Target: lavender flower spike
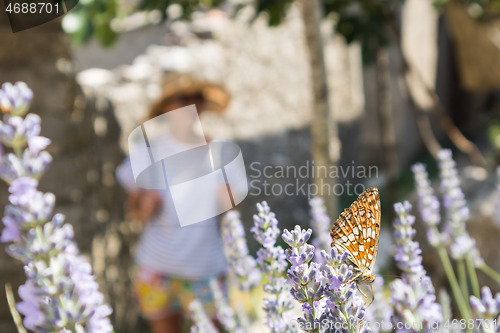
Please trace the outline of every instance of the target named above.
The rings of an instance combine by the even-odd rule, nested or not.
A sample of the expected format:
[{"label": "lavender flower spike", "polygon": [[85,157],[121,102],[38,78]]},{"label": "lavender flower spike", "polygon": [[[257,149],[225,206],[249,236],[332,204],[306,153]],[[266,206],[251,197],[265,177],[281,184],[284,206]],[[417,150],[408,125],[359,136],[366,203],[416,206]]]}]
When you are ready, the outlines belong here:
[{"label": "lavender flower spike", "polygon": [[222,223],[222,233],[224,241],[224,249],[225,255],[230,265],[230,273],[235,279],[240,289],[248,291],[257,286],[260,282],[261,278],[261,274],[257,267],[257,262],[249,253],[245,236],[245,232],[238,211],[229,211],[224,217]]},{"label": "lavender flower spike", "polygon": [[283,276],[285,270],[287,265],[285,259],[286,259],[284,251],[280,246],[275,246],[277,238],[280,234],[280,230],[277,226],[278,222],[274,213],[270,211],[269,205],[265,201],[257,204],[258,214],[253,216],[254,221],[254,225],[251,229],[255,239],[263,246],[257,253],[257,261],[261,270],[265,273],[278,277]]},{"label": "lavender flower spike", "polygon": [[355,282],[348,283],[351,279],[353,275],[353,267],[347,265],[348,251],[340,255],[334,246],[328,254],[326,251],[320,251],[325,263],[323,267],[322,273],[324,277],[324,295],[326,299],[323,312],[320,317],[320,322],[328,324],[327,328],[330,328],[330,332],[335,331],[339,328],[344,328],[343,332],[369,332],[370,330],[365,319],[365,299],[358,293],[357,286]]},{"label": "lavender flower spike", "polygon": [[[13,152],[7,154],[0,158],[0,177],[9,183],[18,178],[24,176],[39,179],[52,160],[50,154],[44,150],[50,143],[50,139],[39,136],[41,128],[39,115],[29,114],[24,119],[17,116],[4,116],[3,121],[0,121],[0,141],[4,146],[12,148]],[[25,149],[23,153],[22,151],[27,144],[29,149]]]},{"label": "lavender flower spike", "polygon": [[266,201],[257,204],[258,214],[254,215],[254,225],[251,229],[255,239],[263,246],[257,251],[257,261],[261,270],[267,277],[268,282],[264,286],[264,291],[270,295],[264,301],[264,310],[266,314],[266,324],[274,332],[295,332],[297,328],[292,323],[289,312],[294,306],[293,300],[290,294],[290,288],[284,275],[285,270],[287,266],[285,252],[281,246],[275,246],[277,238],[280,234],[280,230],[277,226],[278,222],[274,214],[270,209]]},{"label": "lavender flower spike", "polygon": [[287,260],[292,264],[287,274],[289,283],[292,287],[291,293],[295,300],[302,304],[303,317],[297,318],[298,327],[302,330],[308,332],[328,332],[337,331],[340,327],[349,332],[361,332],[370,331],[364,318],[365,310],[365,303],[363,299],[358,293],[355,282],[349,282],[353,274],[353,267],[347,265],[348,252],[340,255],[335,247],[328,253],[322,249],[321,254],[324,265],[312,261],[315,253],[315,248],[307,243],[312,233],[311,229],[303,230],[300,226],[296,226],[291,232],[285,229],[282,235],[283,240],[291,247],[286,250]]},{"label": "lavender flower spike", "polygon": [[303,317],[298,319],[298,323],[302,330],[312,332],[318,332],[321,325],[319,320],[320,314],[320,301],[323,297],[324,286],[323,285],[324,276],[320,269],[321,265],[315,262],[311,262],[314,256],[315,247],[306,243],[311,237],[312,229],[304,230],[298,225],[292,231],[284,230],[282,236],[283,240],[292,248],[286,250],[287,259],[292,265],[288,271],[288,282],[292,285],[291,292],[292,296],[300,303],[302,303]]},{"label": "lavender flower spike", "polygon": [[17,82],[13,85],[10,83],[5,83],[2,85],[2,89],[0,89],[0,109],[3,113],[8,114],[15,116],[24,116],[30,107],[33,96],[32,90],[23,82]]},{"label": "lavender flower spike", "polygon": [[[424,331],[442,322],[441,307],[436,301],[435,291],[431,281],[422,265],[421,251],[417,242],[412,240],[415,235],[415,231],[412,227],[415,220],[414,216],[410,214],[411,204],[408,202],[394,204],[394,210],[398,216],[394,222],[396,245],[396,252],[395,259],[398,266],[403,272],[403,277],[392,282],[391,285],[391,298],[394,305],[394,315],[392,318],[395,325],[399,322],[403,322],[414,325],[416,331],[419,331],[419,324],[423,326]],[[397,330],[397,332],[406,332],[403,330]]]},{"label": "lavender flower spike", "polygon": [[500,293],[497,293],[493,298],[491,291],[488,287],[483,287],[481,290],[481,299],[479,299],[474,296],[470,296],[469,301],[474,314],[476,318],[479,318],[484,320],[480,326],[478,327],[481,332],[495,332],[495,328],[497,333],[500,329],[500,326],[498,326],[500,321]]},{"label": "lavender flower spike", "polygon": [[217,280],[213,278],[210,282],[210,288],[212,293],[214,297],[214,301],[217,313],[217,318],[227,332],[232,333],[242,333],[244,332],[243,328],[239,326],[237,322],[235,313],[229,305]]},{"label": "lavender flower spike", "polygon": [[55,195],[38,191],[38,179],[52,159],[44,150],[50,141],[40,136],[40,118],[32,113],[22,119],[33,96],[25,84],[18,83],[14,86],[5,83],[0,91],[0,107],[5,114],[0,125],[0,140],[4,146],[13,151],[0,158],[0,177],[9,183],[9,204],[5,209],[5,214],[2,220],[5,226],[0,241],[11,242],[6,251],[13,257],[23,262],[27,280],[19,289],[19,294],[22,300],[16,307],[19,312],[24,315],[23,323],[26,328],[40,333],[51,332],[72,332],[107,333],[113,330],[108,317],[112,311],[110,307],[104,303],[104,297],[99,291],[90,266],[80,254],[73,238],[74,234],[72,226],[64,223],[64,216],[60,214],[53,215]]},{"label": "lavender flower spike", "polygon": [[457,260],[463,259],[467,256],[471,256],[473,262],[476,267],[479,267],[485,263],[481,257],[478,250],[475,245],[475,241],[471,238],[466,229],[466,223],[470,216],[464,194],[461,188],[455,161],[452,158],[451,150],[443,149],[438,154],[441,182],[441,190],[443,194],[444,205],[447,210],[446,231],[448,232],[451,239],[450,251],[453,258]]},{"label": "lavender flower spike", "polygon": [[434,194],[429,178],[426,168],[423,164],[419,163],[412,166],[412,172],[413,170],[417,190],[419,198],[419,209],[422,215],[422,219],[427,225],[432,226],[437,226],[440,222],[441,219],[440,214],[440,204],[438,198]]},{"label": "lavender flower spike", "polygon": [[190,330],[191,333],[218,333],[218,331],[214,325],[210,320],[204,310],[201,302],[197,298],[189,304],[189,309],[191,313],[193,324]]},{"label": "lavender flower spike", "polygon": [[394,205],[394,209],[397,214],[397,217],[394,222],[394,235],[396,242],[396,250],[395,259],[399,269],[400,269],[408,276],[416,276],[419,278],[427,274],[422,264],[421,250],[418,243],[412,240],[416,233],[412,226],[415,221],[415,217],[409,213],[412,207],[409,202],[405,201],[404,203],[397,203]]},{"label": "lavender flower spike", "polygon": [[330,229],[331,223],[330,219],[326,212],[326,207],[325,207],[323,199],[319,197],[315,197],[309,201],[310,209],[310,213],[312,218],[310,223],[315,238],[311,244],[316,247],[317,251],[326,250],[330,249],[331,247]]},{"label": "lavender flower spike", "polygon": [[419,199],[419,209],[421,217],[427,228],[427,237],[431,245],[435,247],[444,246],[448,245],[449,241],[449,234],[440,232],[438,226],[441,220],[440,211],[440,203],[438,199],[434,194],[426,168],[423,164],[419,163],[413,165],[412,169],[414,176]]}]

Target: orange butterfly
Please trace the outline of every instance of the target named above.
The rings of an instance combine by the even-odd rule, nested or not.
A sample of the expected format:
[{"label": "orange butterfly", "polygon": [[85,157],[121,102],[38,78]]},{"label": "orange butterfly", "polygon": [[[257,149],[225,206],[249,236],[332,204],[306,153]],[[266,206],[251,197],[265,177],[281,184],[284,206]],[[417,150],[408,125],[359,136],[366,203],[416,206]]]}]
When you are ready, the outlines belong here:
[{"label": "orange butterfly", "polygon": [[360,285],[369,285],[372,292],[372,302],[373,300],[373,291],[370,284],[376,279],[373,275],[373,269],[378,247],[380,228],[381,210],[379,192],[377,188],[373,187],[365,190],[351,206],[343,211],[331,229],[332,247],[336,247],[339,253],[349,252],[348,263],[354,267],[354,276],[348,283],[355,281],[361,293],[367,298],[367,295],[360,289]]}]

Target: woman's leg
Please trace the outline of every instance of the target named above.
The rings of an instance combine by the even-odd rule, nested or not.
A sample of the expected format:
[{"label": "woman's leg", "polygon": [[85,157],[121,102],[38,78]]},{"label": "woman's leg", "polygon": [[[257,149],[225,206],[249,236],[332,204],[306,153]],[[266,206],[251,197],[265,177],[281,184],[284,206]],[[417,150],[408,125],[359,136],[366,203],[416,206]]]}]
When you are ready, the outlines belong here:
[{"label": "woman's leg", "polygon": [[146,318],[151,329],[152,333],[182,333],[183,317],[176,297],[179,287],[179,281],[168,277],[146,267],[142,266],[137,268],[134,280],[134,287],[136,296],[139,302],[142,314]]},{"label": "woman's leg", "polygon": [[182,331],[183,318],[181,313],[179,312],[170,315],[163,319],[148,320],[150,326],[153,333],[181,333]]}]

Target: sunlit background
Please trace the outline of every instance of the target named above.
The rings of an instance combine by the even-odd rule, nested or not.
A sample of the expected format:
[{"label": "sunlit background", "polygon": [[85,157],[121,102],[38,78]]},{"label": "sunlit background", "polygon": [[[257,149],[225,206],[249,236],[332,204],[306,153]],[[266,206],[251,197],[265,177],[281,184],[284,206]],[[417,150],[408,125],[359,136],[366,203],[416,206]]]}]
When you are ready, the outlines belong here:
[{"label": "sunlit background", "polygon": [[[462,185],[471,213],[468,229],[488,265],[499,271],[500,207],[497,168],[500,158],[500,21],[496,1],[442,0],[319,1],[324,19],[318,20],[304,15],[304,1],[104,1],[83,0],[63,18],[14,34],[4,13],[0,17],[0,81],[25,81],[36,95],[31,110],[42,117],[42,134],[53,140],[49,150],[55,160],[43,179],[41,189],[57,194],[57,208],[74,227],[79,248],[89,258],[104,294],[114,310],[112,317],[116,332],[148,332],[134,302],[131,285],[132,253],[143,226],[125,215],[126,194],[115,178],[115,170],[127,153],[127,138],[130,131],[144,121],[149,105],[160,96],[163,74],[176,71],[224,85],[231,97],[224,113],[206,112],[201,119],[206,136],[234,140],[241,148],[249,181],[249,196],[236,208],[241,212],[251,252],[255,253],[258,245],[249,234],[256,203],[266,200],[277,215],[280,228],[309,227],[310,194],[299,189],[319,181],[310,171],[304,176],[278,173],[288,167],[312,169],[312,164],[326,165],[337,173],[327,181],[332,191],[323,195],[332,224],[365,187],[380,187],[382,206],[382,222],[377,274],[388,276],[400,275],[393,262],[393,203],[408,200],[416,204],[417,195],[410,166],[416,162],[425,163],[438,191],[436,155],[441,148],[451,148],[458,165]],[[437,288],[449,288],[440,261],[428,243],[422,221],[416,220],[417,238],[423,250],[424,265]],[[0,256],[0,282],[17,286],[24,281],[23,267],[6,255],[2,245]],[[16,332],[2,289],[0,293],[0,332]],[[497,292],[500,286],[484,274],[478,273],[480,285],[488,285]],[[246,295],[232,291],[232,302],[250,302]],[[6,187],[2,185],[1,203],[7,203]],[[288,183],[293,185],[286,194],[283,189]]]}]

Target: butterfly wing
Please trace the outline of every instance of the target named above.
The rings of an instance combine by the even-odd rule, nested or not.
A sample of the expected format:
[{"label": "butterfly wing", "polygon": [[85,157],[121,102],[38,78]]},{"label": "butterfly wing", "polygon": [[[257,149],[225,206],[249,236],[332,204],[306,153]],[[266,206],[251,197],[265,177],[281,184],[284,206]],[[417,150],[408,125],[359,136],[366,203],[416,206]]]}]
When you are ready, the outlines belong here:
[{"label": "butterfly wing", "polygon": [[343,211],[331,229],[332,245],[336,247],[340,253],[347,251],[349,252],[349,258],[352,262],[360,271],[364,271],[370,273],[373,269],[377,252],[381,218],[379,193],[377,188],[369,188],[363,192],[351,206]]}]

